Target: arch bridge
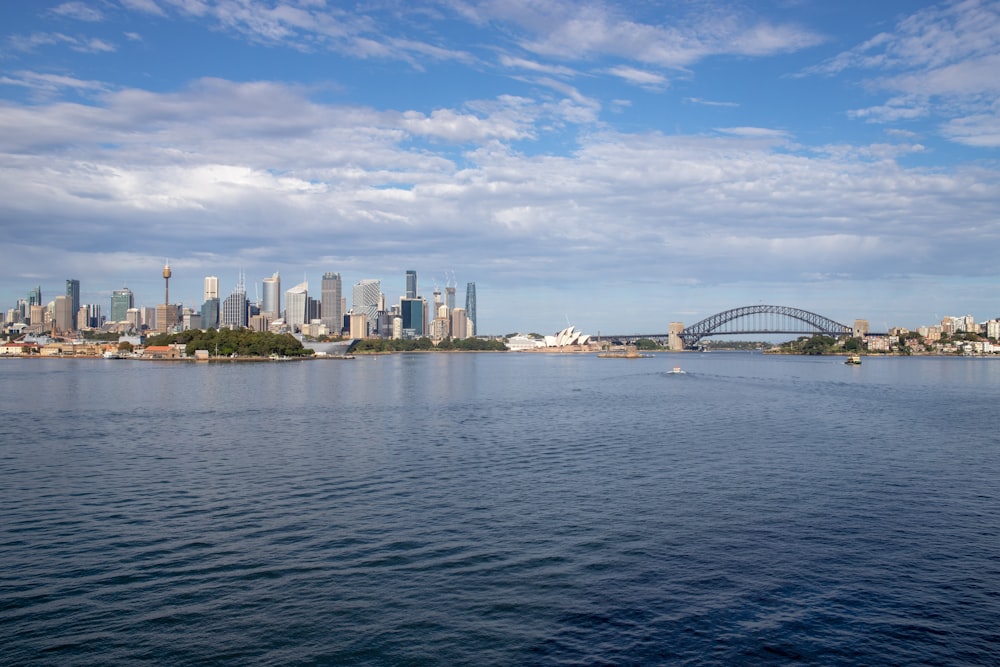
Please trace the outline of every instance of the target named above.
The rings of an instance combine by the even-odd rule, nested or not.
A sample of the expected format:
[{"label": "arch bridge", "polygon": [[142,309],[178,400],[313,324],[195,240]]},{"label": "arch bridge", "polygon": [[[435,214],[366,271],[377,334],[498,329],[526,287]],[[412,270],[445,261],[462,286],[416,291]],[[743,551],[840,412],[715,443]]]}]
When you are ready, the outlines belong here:
[{"label": "arch bridge", "polygon": [[833,336],[850,335],[853,331],[852,327],[812,312],[792,307],[771,305],[755,305],[736,308],[718,313],[685,328],[678,334],[686,348],[693,348],[705,337],[716,335],[770,334],[823,334]]},{"label": "arch bridge", "polygon": [[[710,336],[760,334],[821,334],[833,336],[851,335],[853,331],[852,327],[812,312],[792,307],[773,305],[752,305],[727,310],[706,318],[676,333],[687,349],[695,348],[702,339]],[[662,341],[668,339],[670,334],[615,336],[609,338],[630,342],[643,338],[647,338]]]}]

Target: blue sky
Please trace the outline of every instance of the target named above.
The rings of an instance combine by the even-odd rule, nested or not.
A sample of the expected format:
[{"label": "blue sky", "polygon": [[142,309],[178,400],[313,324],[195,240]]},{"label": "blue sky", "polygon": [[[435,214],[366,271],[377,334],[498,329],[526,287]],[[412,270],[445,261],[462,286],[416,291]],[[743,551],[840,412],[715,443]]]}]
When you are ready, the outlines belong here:
[{"label": "blue sky", "polygon": [[405,292],[404,270],[417,269],[423,295],[451,280],[477,283],[480,332],[555,331],[570,321],[585,332],[664,332],[672,319],[691,323],[722,310],[760,302],[799,307],[845,322],[867,317],[875,328],[929,324],[946,315],[1000,316],[1000,75],[1000,3],[981,1],[551,2],[525,0],[343,3],[316,0],[92,0],[2,4],[0,15],[0,304],[6,310],[38,284],[47,300],[64,291],[65,278],[81,279],[83,302],[109,304],[111,291],[127,284],[143,306],[162,301],[161,265],[170,260],[172,299],[199,306],[203,276],[218,275],[225,296],[243,269],[251,286],[278,270],[285,287],[337,270],[347,284],[378,277],[390,304]]}]

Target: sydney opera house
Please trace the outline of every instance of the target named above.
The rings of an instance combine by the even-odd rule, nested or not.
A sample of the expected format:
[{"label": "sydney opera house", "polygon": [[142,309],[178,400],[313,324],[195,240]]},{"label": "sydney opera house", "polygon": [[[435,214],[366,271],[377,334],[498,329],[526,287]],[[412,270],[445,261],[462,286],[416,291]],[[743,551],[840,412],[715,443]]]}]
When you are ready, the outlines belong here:
[{"label": "sydney opera house", "polygon": [[575,348],[587,346],[590,342],[591,336],[578,331],[572,325],[553,335],[548,335],[541,339],[522,335],[513,336],[508,340],[507,345],[510,350],[515,351],[541,350],[555,348]]}]

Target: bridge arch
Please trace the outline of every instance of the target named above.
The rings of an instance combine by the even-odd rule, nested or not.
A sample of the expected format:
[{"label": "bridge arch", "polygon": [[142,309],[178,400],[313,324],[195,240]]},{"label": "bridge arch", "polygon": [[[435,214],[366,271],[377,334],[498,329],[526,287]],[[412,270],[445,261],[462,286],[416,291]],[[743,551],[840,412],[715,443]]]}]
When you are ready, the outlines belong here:
[{"label": "bridge arch", "polygon": [[695,347],[700,340],[708,336],[717,335],[765,333],[770,334],[803,333],[815,333],[838,336],[852,333],[853,328],[812,312],[792,307],[771,305],[755,305],[736,308],[721,312],[704,319],[684,329],[679,335],[686,348]]}]

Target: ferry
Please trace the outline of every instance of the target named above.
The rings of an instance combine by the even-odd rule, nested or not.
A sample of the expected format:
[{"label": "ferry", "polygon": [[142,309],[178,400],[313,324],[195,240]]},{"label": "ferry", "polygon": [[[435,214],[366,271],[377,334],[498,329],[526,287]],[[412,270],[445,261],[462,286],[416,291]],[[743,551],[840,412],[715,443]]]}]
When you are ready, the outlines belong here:
[{"label": "ferry", "polygon": [[861,365],[862,361],[860,355],[856,354],[851,354],[853,355],[849,355],[845,361],[845,364],[852,365]]},{"label": "ferry", "polygon": [[682,370],[680,366],[674,366],[672,370],[667,373],[674,374],[685,374],[687,373],[683,370]]}]

